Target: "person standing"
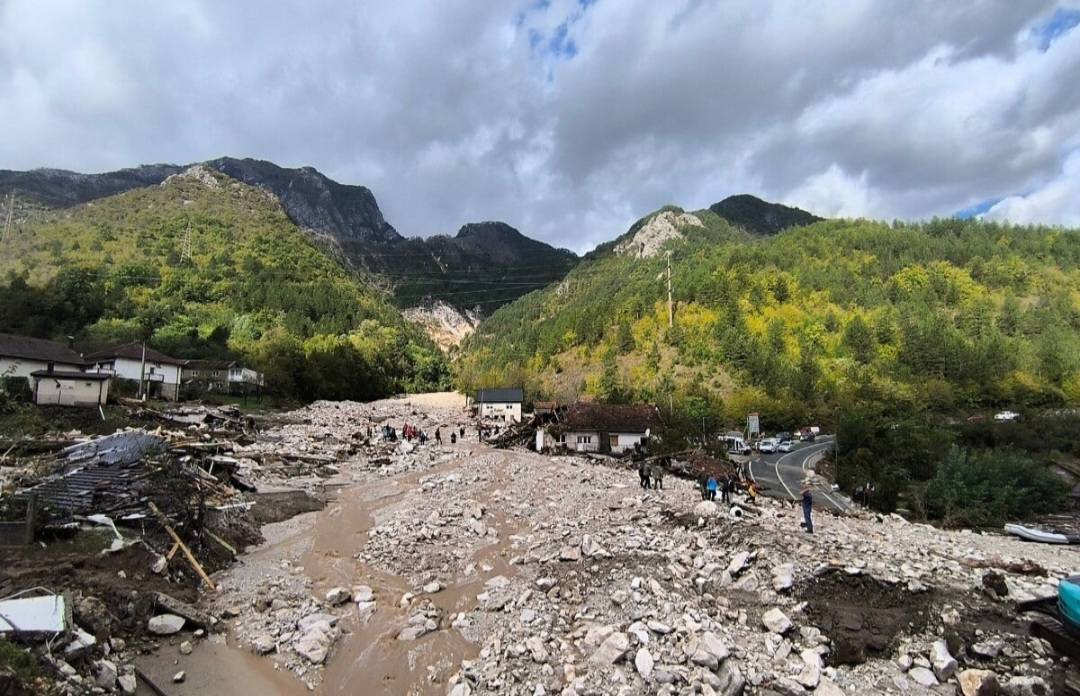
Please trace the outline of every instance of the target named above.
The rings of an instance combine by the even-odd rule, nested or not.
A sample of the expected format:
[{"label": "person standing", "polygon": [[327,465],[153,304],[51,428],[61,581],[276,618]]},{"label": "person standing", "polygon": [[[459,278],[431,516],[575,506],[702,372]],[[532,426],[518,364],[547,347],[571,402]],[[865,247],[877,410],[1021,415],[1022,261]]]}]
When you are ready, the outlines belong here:
[{"label": "person standing", "polygon": [[813,502],[812,488],[809,481],[805,481],[801,490],[802,502],[802,508],[804,520],[800,525],[807,533],[813,534],[812,510]]},{"label": "person standing", "polygon": [[702,474],[699,480],[699,486],[702,500],[708,500],[708,491],[707,487],[708,481],[708,474]]},{"label": "person standing", "polygon": [[437,444],[442,445],[441,427],[437,427],[436,430],[435,435],[435,439],[437,443]]},{"label": "person standing", "polygon": [[721,496],[722,503],[730,504],[731,482],[730,477],[725,476],[720,484]]},{"label": "person standing", "polygon": [[718,483],[715,477],[710,475],[707,484],[708,495],[708,499],[715,502]]}]

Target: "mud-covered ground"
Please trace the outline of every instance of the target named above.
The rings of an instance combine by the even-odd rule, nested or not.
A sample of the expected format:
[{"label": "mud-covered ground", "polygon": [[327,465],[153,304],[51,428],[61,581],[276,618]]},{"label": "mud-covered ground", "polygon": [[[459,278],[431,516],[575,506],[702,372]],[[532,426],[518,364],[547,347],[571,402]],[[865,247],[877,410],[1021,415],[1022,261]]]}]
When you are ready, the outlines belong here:
[{"label": "mud-covered ground", "polygon": [[[186,669],[187,683],[170,686],[169,694],[200,693],[198,685],[243,674],[269,692],[446,694],[839,693],[953,693],[994,679],[1009,693],[1038,693],[1059,683],[1070,666],[1042,641],[1028,638],[1012,602],[1054,591],[1054,582],[1080,565],[1074,549],[1034,545],[997,535],[942,531],[889,516],[818,517],[813,536],[800,532],[798,509],[767,499],[737,520],[701,500],[693,483],[668,477],[663,491],[640,489],[636,472],[575,457],[554,457],[488,448],[471,428],[462,443],[399,448],[377,459],[350,456],[334,465],[335,475],[264,482],[303,487],[329,500],[325,508],[263,526],[266,542],[242,557],[242,562],[215,576],[222,589],[203,603],[227,621],[227,634],[200,642],[190,656],[166,648],[144,665],[163,674]],[[372,423],[412,423],[428,431],[465,422],[461,411],[448,406],[393,401],[374,404],[316,404],[298,413],[283,433],[265,432],[267,442],[307,443],[314,454]],[[984,588],[987,573],[1008,593],[1002,598]],[[1024,564],[1046,570],[1046,577],[1016,572]]]}]

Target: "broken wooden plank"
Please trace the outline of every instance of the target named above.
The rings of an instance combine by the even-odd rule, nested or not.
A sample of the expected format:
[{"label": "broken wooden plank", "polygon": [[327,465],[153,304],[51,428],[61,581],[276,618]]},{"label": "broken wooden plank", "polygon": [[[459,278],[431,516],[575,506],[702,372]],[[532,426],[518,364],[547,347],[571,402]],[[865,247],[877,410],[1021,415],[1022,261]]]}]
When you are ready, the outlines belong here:
[{"label": "broken wooden plank", "polygon": [[167,519],[157,506],[151,500],[148,504],[151,511],[163,526],[166,531],[173,539],[177,543],[191,565],[206,585],[212,590],[217,590],[216,586],[203,569],[188,547],[183,542],[169,523]]}]

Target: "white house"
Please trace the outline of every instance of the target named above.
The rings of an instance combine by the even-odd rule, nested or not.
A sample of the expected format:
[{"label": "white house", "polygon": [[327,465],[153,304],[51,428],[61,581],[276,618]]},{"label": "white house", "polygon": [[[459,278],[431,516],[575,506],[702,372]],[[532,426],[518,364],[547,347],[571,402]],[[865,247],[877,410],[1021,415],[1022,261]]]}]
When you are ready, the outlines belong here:
[{"label": "white house", "polygon": [[192,359],[184,361],[181,372],[181,379],[184,385],[193,385],[206,391],[228,392],[235,388],[264,385],[264,376],[255,370],[245,367],[236,361],[230,360]]},{"label": "white house", "polygon": [[31,374],[32,388],[35,404],[42,405],[82,406],[101,406],[106,404],[111,380],[111,374],[73,371],[38,370]]},{"label": "white house", "polygon": [[[631,450],[651,436],[655,435],[663,427],[656,406],[644,405],[621,405],[580,402],[570,407],[558,417],[558,422],[545,432],[541,449],[563,449],[581,452],[598,452],[621,454]],[[542,442],[538,436],[538,446]]]},{"label": "white house", "polygon": [[85,357],[92,371],[112,375],[118,378],[138,382],[142,378],[146,380],[148,397],[175,400],[179,399],[179,390],[182,362],[149,347],[145,347],[145,375],[142,370],[143,346],[139,343],[129,343],[89,354]]},{"label": "white house", "polygon": [[520,422],[522,417],[523,389],[482,389],[478,391],[476,399],[479,418],[484,419],[512,422]]},{"label": "white house", "polygon": [[72,349],[60,343],[52,341],[9,334],[0,334],[0,377],[20,377],[29,380],[35,371],[52,369],[57,371],[78,372],[85,370],[83,358]]}]

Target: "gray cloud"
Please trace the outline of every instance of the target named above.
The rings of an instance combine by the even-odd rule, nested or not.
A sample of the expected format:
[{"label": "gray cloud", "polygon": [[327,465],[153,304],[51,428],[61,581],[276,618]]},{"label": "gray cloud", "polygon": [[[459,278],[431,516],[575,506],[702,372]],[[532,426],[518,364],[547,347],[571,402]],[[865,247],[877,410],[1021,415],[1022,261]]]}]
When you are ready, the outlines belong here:
[{"label": "gray cloud", "polygon": [[311,165],[340,180],[372,187],[388,219],[405,234],[446,233],[473,219],[502,219],[541,239],[581,251],[618,234],[635,218],[667,202],[698,208],[742,190],[808,207],[825,214],[913,217],[947,214],[984,200],[1003,199],[994,214],[1065,223],[1078,218],[1078,197],[1065,196],[1080,140],[1080,92],[1070,87],[1080,69],[1080,30],[1064,31],[1047,46],[1034,32],[1052,17],[1057,5],[1051,1],[859,2],[804,6],[786,2],[685,0],[678,2],[556,0],[513,4],[468,0],[453,3],[215,2],[197,0],[169,3],[10,0],[0,6],[0,88],[0,168],[56,166],[94,172],[146,162],[187,162],[224,155],[260,157],[290,166]]}]

